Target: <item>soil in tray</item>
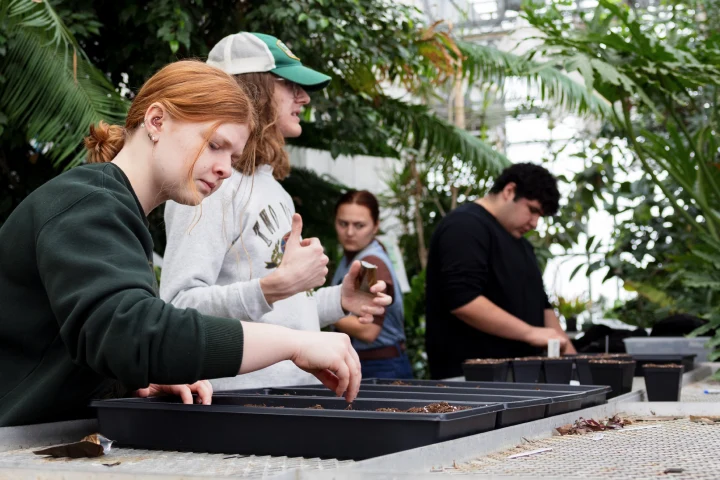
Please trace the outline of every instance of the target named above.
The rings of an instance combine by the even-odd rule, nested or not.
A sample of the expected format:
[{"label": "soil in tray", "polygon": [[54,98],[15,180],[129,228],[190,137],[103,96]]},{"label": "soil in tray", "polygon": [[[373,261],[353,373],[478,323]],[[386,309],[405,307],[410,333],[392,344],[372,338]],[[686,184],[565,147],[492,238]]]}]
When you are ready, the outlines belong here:
[{"label": "soil in tray", "polygon": [[[378,408],[372,411],[379,412],[402,413],[451,413],[461,411],[468,410],[472,407],[466,406],[458,406],[452,405],[446,402],[438,402],[419,407],[412,407],[406,410],[404,410],[397,408]],[[268,408],[285,408],[285,406],[270,406],[263,404],[244,404],[245,407]],[[304,407],[305,409],[326,410],[326,408],[319,404],[308,407]],[[344,410],[355,410],[350,403]]]},{"label": "soil in tray", "polygon": [[407,410],[403,410],[396,408],[379,408],[374,411],[381,412],[406,413],[451,413],[471,409],[467,406],[455,406],[445,402],[439,402],[420,407],[413,407]]}]

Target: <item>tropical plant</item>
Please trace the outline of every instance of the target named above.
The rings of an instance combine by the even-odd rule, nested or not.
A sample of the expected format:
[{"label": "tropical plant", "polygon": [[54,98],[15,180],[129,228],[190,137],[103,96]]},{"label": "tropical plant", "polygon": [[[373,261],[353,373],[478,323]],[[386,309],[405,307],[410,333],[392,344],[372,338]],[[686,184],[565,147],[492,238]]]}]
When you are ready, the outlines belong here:
[{"label": "tropical plant", "polygon": [[554,302],[560,316],[567,320],[576,317],[585,311],[591,306],[591,302],[580,296],[572,298],[566,298],[562,296],[558,296],[555,302]]},{"label": "tropical plant", "polygon": [[[654,186],[644,199],[652,202],[659,196],[668,203],[675,221],[682,221],[691,234],[683,246],[691,252],[684,256],[660,258],[664,274],[704,299],[702,303],[688,302],[686,298],[674,298],[681,305],[718,322],[713,310],[708,307],[720,292],[717,282],[706,268],[700,276],[694,271],[679,267],[672,262],[693,260],[693,265],[702,269],[720,250],[720,163],[718,159],[718,144],[714,134],[719,127],[717,86],[720,81],[720,52],[717,26],[720,22],[720,6],[712,0],[674,1],[656,5],[655,13],[607,0],[599,0],[596,10],[581,16],[580,25],[556,4],[544,4],[541,10],[531,1],[524,12],[532,25],[542,32],[544,45],[537,52],[567,71],[577,71],[582,75],[588,88],[593,88],[613,104],[613,125],[617,136],[623,138]],[[720,338],[715,338],[713,346],[720,344]]]},{"label": "tropical plant", "polygon": [[[64,23],[50,3],[21,0],[11,0],[0,5],[0,23],[4,41],[4,55],[0,56],[0,69],[3,73],[2,83],[3,93],[0,97],[0,110],[6,119],[6,124],[23,126],[23,134],[37,152],[41,152],[56,164],[76,164],[82,160],[83,152],[79,150],[80,141],[87,132],[87,126],[102,119],[112,122],[122,122],[128,104],[116,91],[114,86],[91,63],[72,32]],[[97,34],[97,24],[89,23],[84,34]]]}]

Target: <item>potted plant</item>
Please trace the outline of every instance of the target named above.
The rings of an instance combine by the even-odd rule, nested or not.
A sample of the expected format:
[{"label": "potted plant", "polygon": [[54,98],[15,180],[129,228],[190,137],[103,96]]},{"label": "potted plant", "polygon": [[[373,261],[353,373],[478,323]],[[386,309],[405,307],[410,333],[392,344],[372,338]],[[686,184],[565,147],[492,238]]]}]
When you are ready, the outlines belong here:
[{"label": "potted plant", "polygon": [[682,377],[684,370],[683,366],[679,364],[645,364],[644,371],[646,390],[648,401],[652,402],[659,401],[679,401],[682,385]]},{"label": "potted plant", "polygon": [[600,358],[602,359],[589,359],[589,365],[593,383],[597,385],[605,385],[609,386],[613,389],[607,398],[612,398],[632,391],[632,384],[634,376],[635,361],[628,360]]},{"label": "potted plant", "polygon": [[465,377],[467,381],[479,381],[502,382],[506,382],[508,377],[509,361],[506,359],[468,359],[463,364],[463,369]]},{"label": "potted plant", "polygon": [[589,308],[590,302],[582,299],[582,297],[568,298],[557,296],[556,307],[559,315],[565,319],[567,332],[577,332],[577,317]]}]

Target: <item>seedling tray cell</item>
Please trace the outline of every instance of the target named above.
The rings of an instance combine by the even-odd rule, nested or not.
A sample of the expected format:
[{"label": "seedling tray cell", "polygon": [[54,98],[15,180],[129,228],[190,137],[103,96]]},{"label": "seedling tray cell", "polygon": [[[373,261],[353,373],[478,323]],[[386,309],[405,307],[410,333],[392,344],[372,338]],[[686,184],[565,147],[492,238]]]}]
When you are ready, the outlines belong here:
[{"label": "seedling tray cell", "polygon": [[[398,408],[404,410],[433,403],[425,401],[373,400],[360,399],[353,402],[353,410],[345,410],[347,404],[343,398],[299,398],[281,396],[214,394],[212,405],[184,405],[175,397],[106,400],[91,402],[97,411],[100,432],[124,447],[181,451],[352,459],[363,459],[392,453],[495,429],[497,413],[504,409],[502,404],[467,405],[471,409],[450,413],[404,413],[376,412],[376,408]],[[318,404],[324,409],[308,409]],[[266,405],[252,407],[244,405]]]},{"label": "seedling tray cell", "polygon": [[511,360],[511,369],[513,380],[519,383],[536,383],[541,382],[543,370],[542,371],[543,361],[541,360],[524,360],[520,361],[516,360]]},{"label": "seedling tray cell", "polygon": [[635,354],[631,356],[636,362],[635,376],[644,376],[644,365],[649,364],[668,364],[673,363],[683,365],[685,373],[695,369],[695,360],[696,354],[682,355],[684,354],[659,354],[655,355],[647,354]]},{"label": "seedling tray cell", "polygon": [[[521,383],[507,382],[469,382],[449,381],[427,380],[401,380],[404,384],[412,386],[436,386],[441,385],[445,387],[458,388],[473,388],[515,390],[523,391],[523,393],[518,392],[517,395],[526,395],[526,391],[530,391],[532,395],[536,395],[540,392],[550,391],[572,393],[580,393],[584,394],[581,407],[586,408],[606,403],[606,399],[611,390],[609,386],[585,385],[553,384]],[[369,384],[378,385],[391,385],[397,381],[386,379],[368,378],[361,381],[363,385]]]},{"label": "seedling tray cell", "polygon": [[[392,400],[397,401],[406,400],[420,401],[424,404],[436,402],[446,402],[455,405],[488,404],[502,403],[506,409],[498,413],[496,428],[501,428],[547,417],[548,408],[554,407],[552,398],[518,394],[508,394],[502,391],[497,391],[492,394],[487,394],[482,391],[470,389],[438,388],[434,390],[430,387],[410,387],[399,389],[391,389],[380,386],[368,386],[361,389],[358,397],[366,400],[375,399]],[[278,388],[266,389],[266,394],[285,396],[289,395],[306,397],[311,396],[323,397],[334,396],[333,392],[323,387],[315,388]],[[570,402],[562,402],[562,406]]]},{"label": "seedling tray cell", "polygon": [[479,364],[463,363],[463,370],[465,378],[470,381],[484,381],[503,382],[507,381],[510,367],[509,362],[505,362],[490,364]]},{"label": "seedling tray cell", "polygon": [[562,359],[549,360],[543,360],[543,369],[545,381],[549,384],[569,384],[572,376],[573,360],[568,358]]}]

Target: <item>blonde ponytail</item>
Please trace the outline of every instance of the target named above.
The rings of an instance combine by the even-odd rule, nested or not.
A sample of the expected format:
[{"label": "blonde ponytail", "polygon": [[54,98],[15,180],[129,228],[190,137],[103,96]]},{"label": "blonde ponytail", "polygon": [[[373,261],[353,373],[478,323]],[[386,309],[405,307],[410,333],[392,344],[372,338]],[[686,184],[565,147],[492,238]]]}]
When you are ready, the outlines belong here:
[{"label": "blonde ponytail", "polygon": [[87,163],[104,163],[112,161],[122,148],[125,142],[126,131],[123,127],[116,125],[110,125],[103,121],[100,121],[97,126],[90,125],[90,133],[84,140],[84,144],[88,152]]}]

